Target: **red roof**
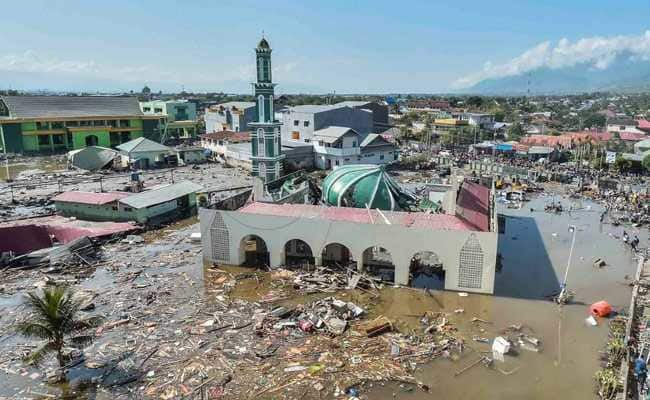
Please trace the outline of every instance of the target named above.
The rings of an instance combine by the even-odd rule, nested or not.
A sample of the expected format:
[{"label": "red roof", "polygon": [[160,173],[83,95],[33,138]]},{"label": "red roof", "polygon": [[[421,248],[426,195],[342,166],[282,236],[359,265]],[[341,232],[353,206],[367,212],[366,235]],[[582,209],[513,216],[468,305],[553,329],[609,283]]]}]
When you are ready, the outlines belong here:
[{"label": "red roof", "polygon": [[523,137],[520,141],[522,144],[544,146],[552,147],[559,146],[567,148],[582,142],[592,141],[594,142],[607,141],[612,138],[612,134],[608,132],[596,132],[584,131],[582,132],[566,132],[558,136],[536,134]]},{"label": "red roof", "polygon": [[75,203],[83,204],[100,205],[107,204],[129,196],[129,193],[115,192],[102,193],[90,192],[71,191],[62,193],[54,197],[52,200],[56,202]]},{"label": "red roof", "polygon": [[226,131],[221,131],[209,133],[201,135],[202,138],[216,140],[227,140],[233,142],[245,142],[250,141],[250,132],[238,132],[230,131],[224,130]]},{"label": "red roof", "polygon": [[650,121],[643,119],[639,119],[641,120],[637,120],[638,124],[637,128],[644,130],[650,130]]},{"label": "red roof", "polygon": [[458,196],[457,205],[457,215],[461,218],[482,231],[489,231],[489,207],[490,189],[486,187],[476,183],[464,181]]},{"label": "red roof", "polygon": [[[376,210],[369,211],[365,209],[342,207],[329,207],[299,204],[277,204],[254,202],[238,210],[244,213],[299,218],[316,218],[335,221],[370,224],[386,224],[380,213]],[[433,230],[450,230],[477,231],[478,229],[471,224],[454,215],[440,214],[415,213],[388,211],[382,211],[383,215],[394,225]]]},{"label": "red roof", "polygon": [[619,135],[622,140],[627,141],[640,141],[645,139],[649,137],[642,133],[638,132],[631,132],[621,131],[623,132],[619,132]]}]

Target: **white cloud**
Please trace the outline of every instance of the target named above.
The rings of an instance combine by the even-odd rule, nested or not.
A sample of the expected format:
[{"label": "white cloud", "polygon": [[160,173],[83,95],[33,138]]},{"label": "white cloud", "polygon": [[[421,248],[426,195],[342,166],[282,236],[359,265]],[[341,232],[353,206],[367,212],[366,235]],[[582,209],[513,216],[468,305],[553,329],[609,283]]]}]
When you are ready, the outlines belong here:
[{"label": "white cloud", "polygon": [[0,57],[0,71],[20,72],[53,74],[72,74],[82,76],[131,82],[140,82],[156,80],[166,80],[175,78],[175,74],[150,66],[143,65],[139,66],[116,66],[101,64],[91,60],[86,61],[72,60],[63,60],[55,58],[44,57],[31,49],[19,54],[7,54]]},{"label": "white cloud", "polygon": [[533,70],[544,67],[554,69],[558,69],[583,64],[587,64],[594,68],[602,70],[608,68],[618,55],[628,54],[632,57],[645,60],[650,60],[650,30],[641,35],[585,38],[572,42],[565,38],[560,40],[554,47],[550,41],[543,42],[524,52],[520,55],[503,64],[495,64],[488,61],[484,65],[482,70],[458,79],[452,85],[457,88],[463,88],[471,86],[485,79],[492,79],[520,75]]}]

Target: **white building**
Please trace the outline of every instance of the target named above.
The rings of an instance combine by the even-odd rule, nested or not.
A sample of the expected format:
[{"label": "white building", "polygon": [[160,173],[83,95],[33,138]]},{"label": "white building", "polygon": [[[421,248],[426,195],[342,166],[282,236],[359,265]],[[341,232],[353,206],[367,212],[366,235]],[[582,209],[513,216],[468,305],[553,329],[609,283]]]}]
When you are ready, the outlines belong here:
[{"label": "white building", "polygon": [[464,121],[468,121],[469,126],[478,126],[483,129],[492,129],[495,121],[495,117],[494,114],[480,113],[463,113],[458,116],[458,120]]},{"label": "white building", "polygon": [[[342,265],[355,265],[360,272],[370,268],[379,261],[387,268],[394,270],[394,282],[401,285],[411,285],[411,271],[423,255],[439,260],[444,272],[444,289],[481,293],[493,293],[496,264],[498,235],[493,191],[486,188],[477,190],[474,184],[462,184],[456,209],[446,214],[414,213],[358,208],[317,206],[302,204],[277,204],[254,202],[236,211],[201,209],[200,214],[203,257],[212,262],[240,265],[250,263],[256,265],[264,264],[274,267],[286,265],[290,257],[300,257],[315,265],[325,265],[332,262]],[[480,227],[469,220],[479,215],[484,222]],[[375,257],[381,253],[381,261]]]},{"label": "white building", "polygon": [[607,131],[611,133],[615,133],[628,132],[645,134],[646,132],[638,128],[638,121],[631,119],[612,119],[607,121]]},{"label": "white building", "polygon": [[204,119],[207,133],[223,131],[232,131],[237,132],[249,130],[248,123],[255,121],[256,115],[256,103],[252,102],[228,102],[209,107],[205,111]]},{"label": "white building", "polygon": [[196,105],[186,100],[170,100],[166,101],[160,100],[154,100],[152,101],[140,102],[140,108],[145,115],[155,115],[160,117],[162,136],[163,141],[170,138],[186,138],[195,137],[197,132],[197,122]]}]

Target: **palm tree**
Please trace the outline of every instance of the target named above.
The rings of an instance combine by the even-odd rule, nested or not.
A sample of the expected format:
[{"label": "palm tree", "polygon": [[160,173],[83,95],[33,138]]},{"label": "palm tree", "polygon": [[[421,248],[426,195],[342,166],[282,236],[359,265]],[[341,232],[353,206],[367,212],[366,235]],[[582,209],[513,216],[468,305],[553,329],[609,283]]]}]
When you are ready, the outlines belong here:
[{"label": "palm tree", "polygon": [[33,313],[27,321],[17,324],[16,328],[19,333],[27,337],[34,337],[47,341],[42,347],[31,353],[27,360],[31,364],[37,364],[46,356],[51,353],[55,353],[60,366],[64,366],[66,361],[63,352],[63,348],[68,345],[81,349],[94,340],[94,335],[83,334],[86,330],[97,327],[103,322],[103,318],[97,316],[84,319],[77,318],[81,302],[74,297],[74,293],[65,286],[55,286],[42,290],[42,296],[35,293],[28,293],[25,297],[26,306]]}]

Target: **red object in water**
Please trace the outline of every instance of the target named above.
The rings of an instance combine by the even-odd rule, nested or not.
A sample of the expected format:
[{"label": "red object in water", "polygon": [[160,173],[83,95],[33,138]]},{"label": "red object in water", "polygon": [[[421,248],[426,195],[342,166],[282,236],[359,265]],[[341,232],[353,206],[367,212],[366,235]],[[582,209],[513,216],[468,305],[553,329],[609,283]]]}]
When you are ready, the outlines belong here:
[{"label": "red object in water", "polygon": [[591,314],[595,316],[602,317],[606,317],[610,315],[612,311],[612,309],[611,305],[607,302],[603,300],[601,300],[591,305],[590,310]]},{"label": "red object in water", "polygon": [[313,329],[313,323],[310,321],[306,320],[302,320],[299,322],[299,326],[302,331],[307,332],[311,332]]}]

